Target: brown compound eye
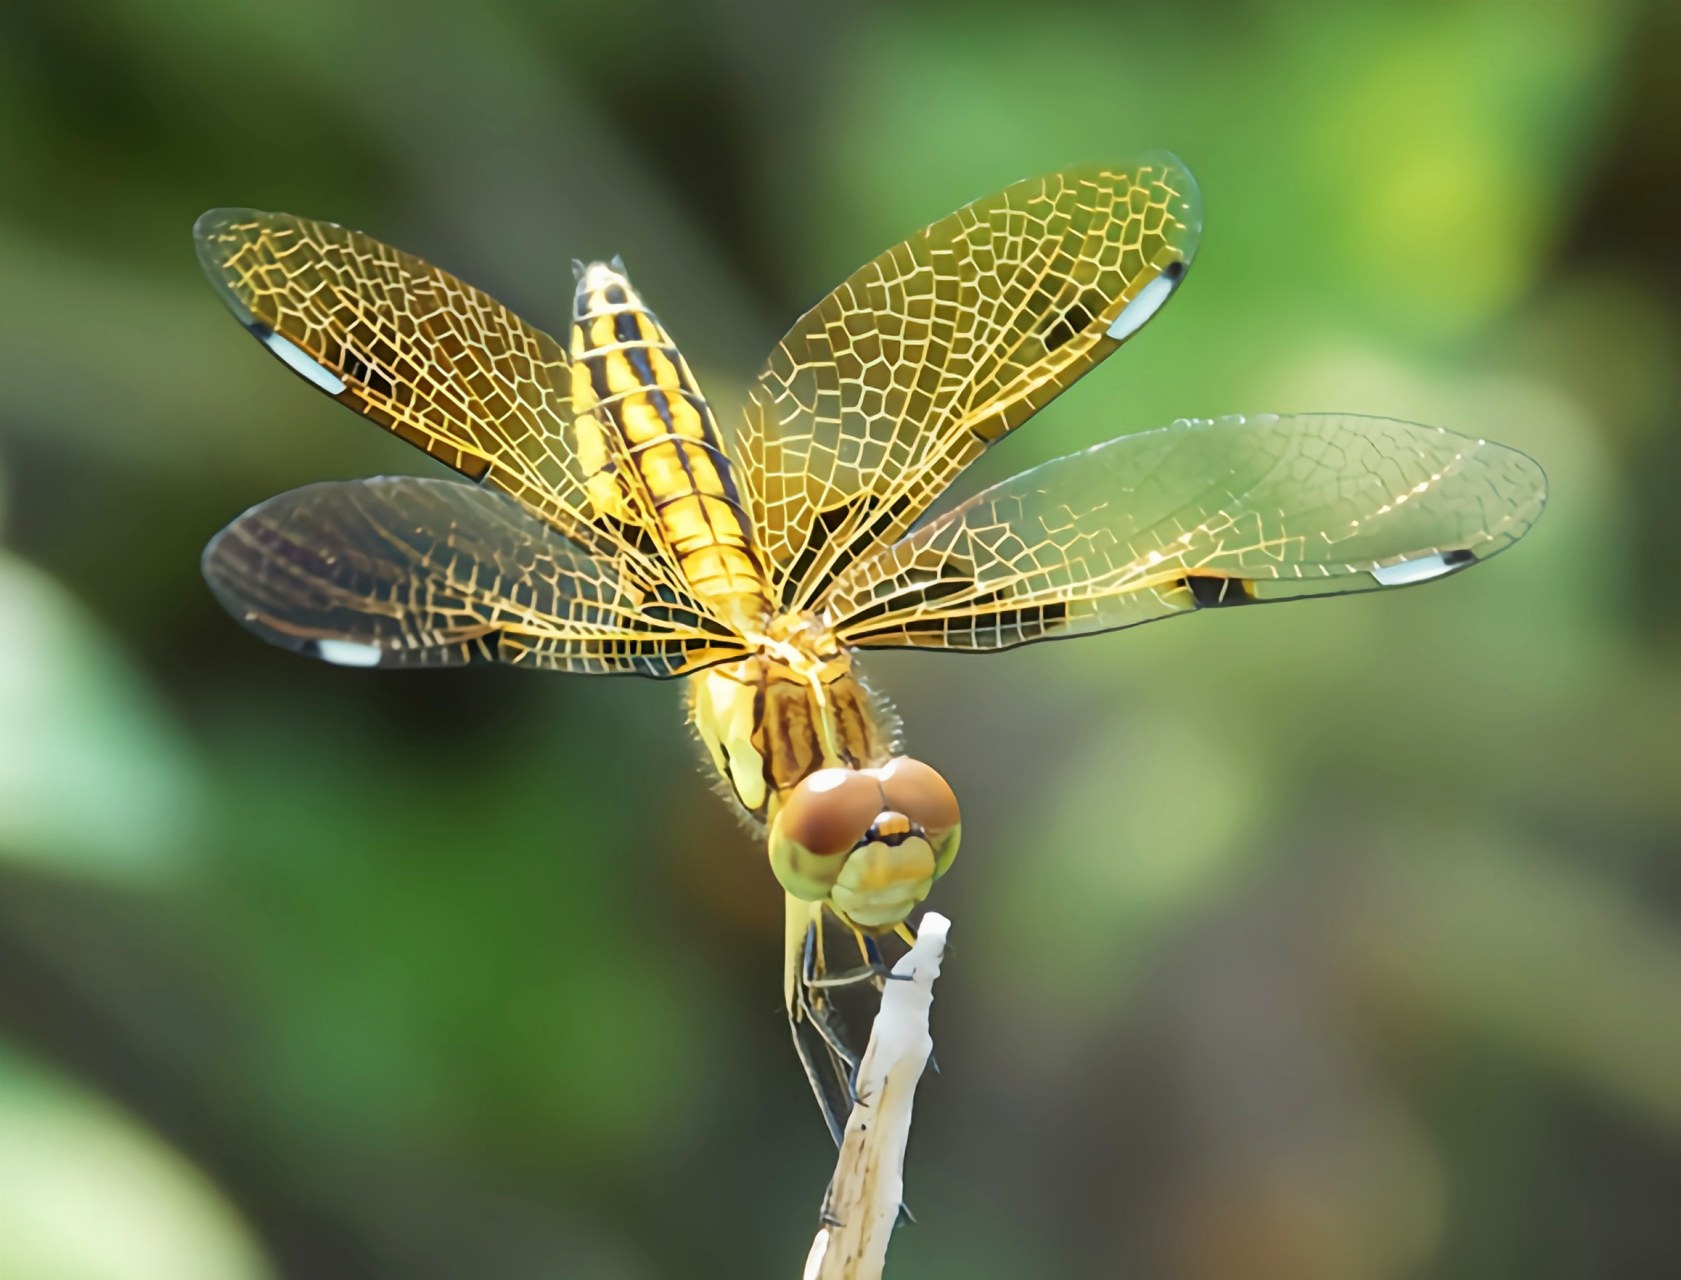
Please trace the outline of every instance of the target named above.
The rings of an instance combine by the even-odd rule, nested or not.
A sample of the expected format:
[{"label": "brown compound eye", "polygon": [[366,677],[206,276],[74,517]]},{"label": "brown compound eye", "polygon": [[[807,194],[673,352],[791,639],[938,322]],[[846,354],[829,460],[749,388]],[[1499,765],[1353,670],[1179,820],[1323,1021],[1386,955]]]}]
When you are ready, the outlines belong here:
[{"label": "brown compound eye", "polygon": [[881,769],[870,771],[878,777],[889,808],[903,814],[932,835],[946,832],[958,826],[960,813],[955,794],[940,774],[929,765],[908,757],[898,757]]},{"label": "brown compound eye", "polygon": [[799,783],[781,810],[775,824],[780,836],[817,855],[832,855],[851,851],[883,809],[881,783],[874,776],[850,770],[834,768],[817,771]]}]

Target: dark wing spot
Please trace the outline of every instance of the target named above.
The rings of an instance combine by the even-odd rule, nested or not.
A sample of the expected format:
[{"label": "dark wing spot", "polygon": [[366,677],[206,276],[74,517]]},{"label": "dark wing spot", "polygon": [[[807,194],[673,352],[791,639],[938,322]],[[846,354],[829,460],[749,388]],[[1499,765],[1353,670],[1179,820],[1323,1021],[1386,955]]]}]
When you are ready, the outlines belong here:
[{"label": "dark wing spot", "polygon": [[1044,331],[1043,340],[1047,352],[1053,352],[1065,344],[1074,336],[1085,329],[1092,322],[1092,314],[1083,303],[1077,301]]},{"label": "dark wing spot", "polygon": [[393,395],[394,389],[392,382],[383,372],[346,344],[343,350],[342,362],[344,375],[349,379],[388,399]]},{"label": "dark wing spot", "polygon": [[1170,281],[1177,282],[1185,273],[1186,265],[1183,259],[1176,259],[1163,268],[1160,274]]},{"label": "dark wing spot", "polygon": [[1474,562],[1476,558],[1472,551],[1464,549],[1456,549],[1442,553],[1442,560],[1445,565],[1452,566],[1458,566]]},{"label": "dark wing spot", "polygon": [[1189,589],[1198,608],[1231,606],[1255,602],[1256,598],[1252,586],[1247,580],[1216,575],[1200,574],[1180,579],[1176,585]]}]

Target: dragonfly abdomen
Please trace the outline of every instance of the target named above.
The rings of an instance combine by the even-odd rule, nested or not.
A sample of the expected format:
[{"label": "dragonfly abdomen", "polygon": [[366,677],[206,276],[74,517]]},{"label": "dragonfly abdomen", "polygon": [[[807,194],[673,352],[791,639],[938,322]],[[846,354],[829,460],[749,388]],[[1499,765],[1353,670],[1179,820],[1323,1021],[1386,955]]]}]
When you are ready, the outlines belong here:
[{"label": "dragonfly abdomen", "polygon": [[768,590],[735,479],[712,413],[674,342],[641,300],[615,258],[614,264],[595,263],[579,271],[572,339],[574,426],[588,494],[597,514],[622,520],[643,519],[654,521],[696,595],[721,605],[726,617],[757,620],[768,610]]}]

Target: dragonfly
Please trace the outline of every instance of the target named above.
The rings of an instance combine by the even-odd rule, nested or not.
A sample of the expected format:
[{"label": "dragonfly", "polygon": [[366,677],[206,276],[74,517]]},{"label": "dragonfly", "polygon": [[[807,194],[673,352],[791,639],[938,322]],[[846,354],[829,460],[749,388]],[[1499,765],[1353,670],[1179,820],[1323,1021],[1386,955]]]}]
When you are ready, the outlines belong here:
[{"label": "dragonfly", "polygon": [[[304,486],[251,508],[215,536],[202,556],[209,587],[235,618],[268,642],[343,667],[420,668],[483,664],[686,680],[688,717],[723,792],[759,836],[786,901],[783,989],[795,1046],[837,1143],[857,1062],[836,1007],[840,988],[887,977],[879,943],[898,933],[956,857],[962,826],[955,792],[935,768],[904,753],[897,715],[859,669],[858,654],[875,648],[989,652],[1217,609],[1407,586],[1460,573],[1522,538],[1545,505],[1546,476],[1524,453],[1438,428],[1338,413],[1185,419],[1044,463],[957,503],[937,504],[965,468],[1137,334],[1184,282],[1202,234],[1202,198],[1182,161],[1159,151],[1018,182],[955,211],[865,264],[796,321],[768,357],[732,430],[723,429],[672,337],[632,284],[622,260],[576,264],[569,339],[562,343],[455,276],[355,230],[278,212],[212,209],[194,227],[199,258],[227,307],[275,357],[318,389],[457,472],[463,479],[393,476]],[[859,962],[843,970],[824,953],[825,921]]]}]

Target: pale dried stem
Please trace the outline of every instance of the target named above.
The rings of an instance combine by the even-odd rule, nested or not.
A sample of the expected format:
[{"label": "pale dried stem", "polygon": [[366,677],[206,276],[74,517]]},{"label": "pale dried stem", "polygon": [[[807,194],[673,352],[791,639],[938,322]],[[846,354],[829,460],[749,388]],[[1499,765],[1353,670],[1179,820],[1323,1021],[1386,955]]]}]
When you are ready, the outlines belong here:
[{"label": "pale dried stem", "polygon": [[879,1280],[902,1200],[904,1157],[910,1129],[915,1090],[933,1049],[929,1026],[933,979],[938,977],[950,921],[932,911],[922,918],[915,946],[892,968],[896,979],[888,981],[858,1073],[856,1104],[849,1117],[837,1163],[823,1206],[823,1221],[806,1262],[802,1280]]}]

